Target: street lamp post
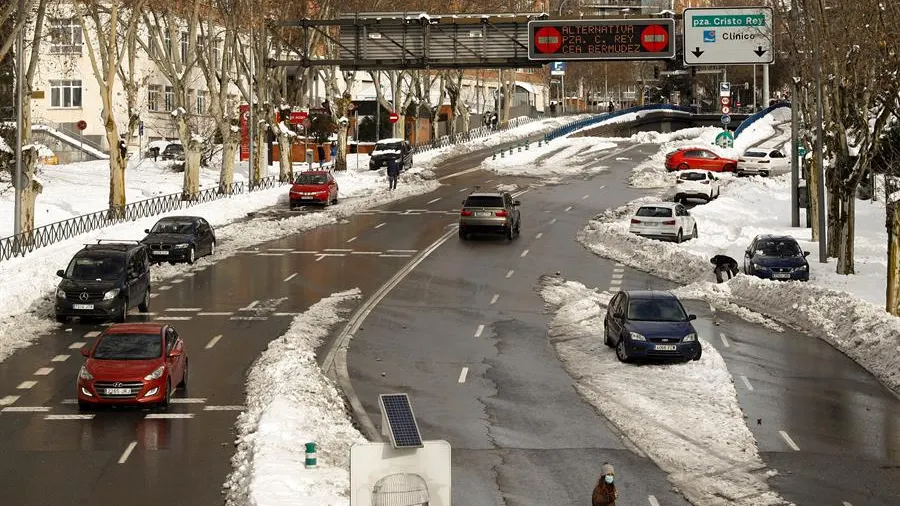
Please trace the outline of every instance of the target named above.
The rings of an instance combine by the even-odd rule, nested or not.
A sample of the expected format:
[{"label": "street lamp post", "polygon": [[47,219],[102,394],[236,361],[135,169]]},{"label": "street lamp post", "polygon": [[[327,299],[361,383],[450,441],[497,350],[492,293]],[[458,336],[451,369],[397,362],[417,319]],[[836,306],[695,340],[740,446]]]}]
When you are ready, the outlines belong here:
[{"label": "street lamp post", "polygon": [[[21,233],[22,198],[23,140],[24,118],[24,80],[25,76],[24,53],[24,24],[18,31],[16,43],[16,61],[17,65],[16,84],[16,102],[17,118],[16,141],[16,155],[14,185],[15,192],[14,213],[14,236]],[[25,0],[19,0],[17,23],[25,18]]]}]

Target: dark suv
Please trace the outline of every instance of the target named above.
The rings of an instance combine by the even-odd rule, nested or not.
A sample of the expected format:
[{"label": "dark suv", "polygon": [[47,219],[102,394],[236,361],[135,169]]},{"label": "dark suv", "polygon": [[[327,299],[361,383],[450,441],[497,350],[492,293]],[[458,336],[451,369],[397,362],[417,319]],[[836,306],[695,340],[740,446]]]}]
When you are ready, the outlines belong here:
[{"label": "dark suv", "polygon": [[396,138],[378,140],[370,157],[369,170],[376,170],[380,168],[387,168],[389,159],[396,159],[402,172],[412,167],[413,162],[412,153],[412,149],[409,142],[403,139]]},{"label": "dark suv", "polygon": [[520,202],[512,199],[508,192],[476,192],[469,195],[463,202],[463,207],[460,211],[459,220],[459,237],[464,240],[468,238],[469,234],[476,232],[485,232],[502,233],[510,240],[519,234],[521,225],[519,208]]},{"label": "dark suv", "polygon": [[150,261],[147,247],[141,243],[105,242],[101,240],[96,244],[87,245],[74,255],[66,270],[57,270],[57,275],[63,278],[56,291],[55,313],[58,322],[64,323],[71,317],[96,317],[125,322],[128,310],[136,305],[142,313],[149,311],[150,287]]}]

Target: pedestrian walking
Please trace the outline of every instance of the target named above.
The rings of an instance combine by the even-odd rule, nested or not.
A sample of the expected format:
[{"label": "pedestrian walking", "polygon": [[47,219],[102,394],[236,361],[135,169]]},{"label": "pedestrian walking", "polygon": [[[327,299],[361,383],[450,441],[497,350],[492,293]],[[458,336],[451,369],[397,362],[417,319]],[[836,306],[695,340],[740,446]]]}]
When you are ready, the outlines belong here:
[{"label": "pedestrian walking", "polygon": [[719,255],[717,254],[709,260],[715,266],[714,271],[718,283],[723,283],[726,279],[724,278],[731,279],[739,272],[737,261],[733,258],[725,255]]},{"label": "pedestrian walking", "polygon": [[127,144],[124,138],[120,137],[119,147],[121,156],[121,157],[125,162],[127,155]]},{"label": "pedestrian walking", "polygon": [[615,107],[612,101],[610,101],[608,105],[608,112],[611,113],[615,111]]},{"label": "pedestrian walking", "polygon": [[317,152],[319,160],[319,164],[320,168],[324,165],[325,161],[326,155],[325,149],[323,144],[319,144],[317,147]]},{"label": "pedestrian walking", "polygon": [[615,506],[615,502],[618,497],[618,493],[614,481],[614,469],[612,465],[605,461],[601,468],[601,475],[592,493],[592,506]]},{"label": "pedestrian walking", "polygon": [[389,184],[389,190],[393,190],[396,189],[397,183],[399,176],[400,172],[400,168],[399,164],[397,160],[392,158],[388,162],[387,173]]}]

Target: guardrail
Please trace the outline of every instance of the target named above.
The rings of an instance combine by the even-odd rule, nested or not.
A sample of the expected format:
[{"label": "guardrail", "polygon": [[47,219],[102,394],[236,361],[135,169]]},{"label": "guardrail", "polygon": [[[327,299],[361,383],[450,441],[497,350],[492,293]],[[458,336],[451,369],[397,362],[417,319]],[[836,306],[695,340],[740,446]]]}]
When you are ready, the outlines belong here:
[{"label": "guardrail", "polygon": [[594,117],[573,121],[557,128],[545,135],[544,140],[549,141],[569,134],[573,132],[608,120],[617,117],[636,112],[658,110],[668,110],[692,113],[693,109],[686,106],[680,106],[669,104],[649,104],[651,105],[638,106],[605,113],[601,113]]},{"label": "guardrail", "polygon": [[776,103],[757,112],[747,118],[735,129],[734,138],[736,138],[748,127],[766,115],[777,109],[791,106],[790,102],[782,101]]},{"label": "guardrail", "polygon": [[268,176],[255,185],[248,182],[237,182],[225,188],[217,186],[203,189],[193,194],[176,193],[159,196],[127,204],[121,210],[109,209],[78,216],[65,220],[48,224],[20,234],[0,239],[0,261],[24,255],[35,250],[97,229],[190,207],[196,205],[255,191],[274,188],[287,183],[279,181],[277,176]]},{"label": "guardrail", "polygon": [[535,117],[523,116],[517,117],[510,120],[504,125],[495,129],[484,126],[472,129],[467,132],[458,133],[453,136],[445,135],[440,137],[434,141],[415,145],[413,149],[413,154],[423,153],[448,146],[486,137],[493,133],[506,130],[527,124],[531,122],[543,119],[543,114]]}]

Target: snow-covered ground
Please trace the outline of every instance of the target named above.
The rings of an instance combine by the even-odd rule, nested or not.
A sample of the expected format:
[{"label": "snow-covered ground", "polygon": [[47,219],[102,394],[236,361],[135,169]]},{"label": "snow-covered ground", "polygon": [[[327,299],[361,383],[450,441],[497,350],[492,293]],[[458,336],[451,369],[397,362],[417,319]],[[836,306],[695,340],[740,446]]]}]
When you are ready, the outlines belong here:
[{"label": "snow-covered ground", "polygon": [[563,137],[538,146],[536,142],[526,149],[516,150],[511,154],[507,151],[504,156],[492,156],[483,162],[482,167],[500,174],[548,178],[553,179],[580,174],[601,172],[607,167],[600,165],[603,152],[617,145],[613,142],[598,142],[598,138],[586,137]]},{"label": "snow-covered ground", "polygon": [[605,311],[612,294],[587,287],[578,282],[546,276],[542,281],[542,298],[557,311],[549,329],[550,339],[569,374],[578,379],[577,390],[631,441],[669,475],[669,479],[694,505],[701,506],[724,504],[754,506],[783,504],[783,500],[770,490],[765,481],[769,474],[759,455],[755,440],[744,421],[731,376],[721,355],[701,337],[704,352],[701,360],[680,364],[634,366],[618,362],[613,350],[603,345]]}]

